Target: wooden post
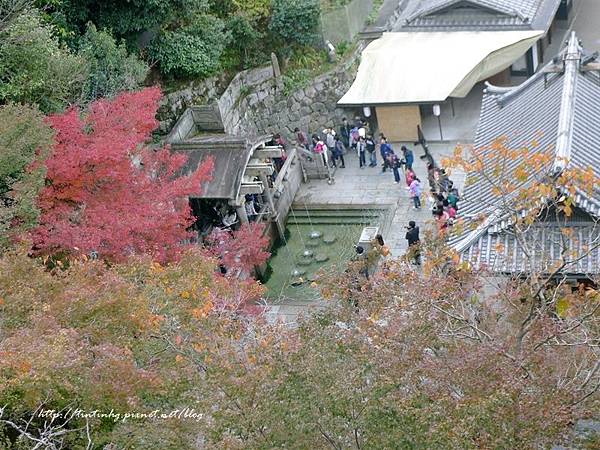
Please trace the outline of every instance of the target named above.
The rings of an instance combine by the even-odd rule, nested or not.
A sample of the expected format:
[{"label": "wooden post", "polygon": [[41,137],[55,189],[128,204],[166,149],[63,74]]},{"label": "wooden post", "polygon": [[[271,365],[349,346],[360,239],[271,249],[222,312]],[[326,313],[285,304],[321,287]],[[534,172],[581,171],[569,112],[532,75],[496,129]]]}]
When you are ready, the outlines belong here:
[{"label": "wooden post", "polygon": [[270,208],[272,212],[270,217],[274,217],[277,213],[275,207],[271,191],[267,177],[264,173],[260,173],[260,178],[263,184],[264,188],[264,193],[266,194],[268,203]]},{"label": "wooden post", "polygon": [[285,233],[285,230],[279,219],[278,213],[275,206],[271,190],[269,186],[268,180],[265,174],[261,173],[260,177],[265,189],[264,192],[267,198],[268,203],[271,210],[272,211],[270,216],[271,220],[275,222],[279,236],[283,237]]},{"label": "wooden post", "polygon": [[236,205],[236,211],[242,225],[247,225],[249,222],[245,206],[245,202],[241,202],[243,203],[240,205]]}]

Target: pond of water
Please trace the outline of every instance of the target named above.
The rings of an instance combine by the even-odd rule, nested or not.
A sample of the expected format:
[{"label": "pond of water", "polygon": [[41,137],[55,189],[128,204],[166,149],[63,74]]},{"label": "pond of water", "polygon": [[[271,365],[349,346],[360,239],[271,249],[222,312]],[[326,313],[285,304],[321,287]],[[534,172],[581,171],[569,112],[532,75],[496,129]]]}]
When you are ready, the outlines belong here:
[{"label": "pond of water", "polygon": [[291,300],[304,301],[318,299],[318,291],[309,285],[319,270],[326,270],[338,273],[343,271],[348,261],[355,252],[354,246],[359,240],[362,229],[366,226],[382,226],[386,216],[386,210],[382,209],[314,209],[298,209],[290,211],[287,224],[287,239],[276,248],[270,260],[271,274],[266,283],[270,302]]}]

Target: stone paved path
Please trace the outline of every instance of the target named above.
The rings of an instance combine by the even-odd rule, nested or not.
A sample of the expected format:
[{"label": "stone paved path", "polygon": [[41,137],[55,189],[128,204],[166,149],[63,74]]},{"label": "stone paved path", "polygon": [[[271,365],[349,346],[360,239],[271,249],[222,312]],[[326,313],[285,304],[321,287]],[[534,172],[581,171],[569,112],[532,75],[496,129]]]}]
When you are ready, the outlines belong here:
[{"label": "stone paved path", "polygon": [[[335,184],[329,186],[326,180],[312,180],[302,185],[294,201],[296,205],[335,205],[365,205],[374,204],[379,206],[388,205],[393,209],[393,217],[388,232],[383,236],[394,257],[403,255],[406,249],[405,228],[409,220],[414,220],[420,228],[425,228],[432,217],[430,210],[424,204],[421,210],[414,210],[403,176],[399,184],[395,184],[392,171],[381,172],[380,159],[377,167],[360,169],[357,156],[353,153],[346,155],[346,168],[337,170],[335,176]],[[435,143],[429,145],[431,153],[439,164],[442,158],[451,155],[457,142]],[[415,151],[415,163],[413,167],[417,175],[423,184],[424,189],[428,189],[426,169],[425,162],[418,157],[424,153],[420,146]],[[464,184],[464,173],[453,173],[450,177],[456,185],[461,191]],[[394,150],[399,152],[402,144],[398,143],[392,143]]]},{"label": "stone paved path", "polygon": [[[402,256],[406,252],[405,227],[410,220],[414,220],[422,230],[432,226],[432,214],[426,204],[419,210],[414,210],[403,176],[399,184],[395,184],[392,171],[381,172],[380,159],[377,167],[360,169],[356,154],[352,152],[345,156],[346,168],[337,170],[335,174],[335,183],[330,185],[324,180],[312,180],[302,185],[294,200],[294,204],[299,208],[315,206],[332,205],[365,205],[390,206],[392,216],[390,226],[383,236],[386,243],[390,248],[392,257]],[[298,315],[326,305],[322,302],[313,302],[287,300],[271,308],[270,316],[291,323],[295,321]],[[456,141],[446,143],[430,143],[430,152],[439,164],[444,156],[450,156],[457,145]],[[418,157],[424,154],[420,146],[415,149],[411,143],[408,147],[414,150],[415,156],[414,170],[422,182],[424,189],[428,189],[425,162]],[[464,173],[452,173],[450,177],[461,192],[464,185]],[[400,152],[401,143],[392,143],[394,150]]]}]

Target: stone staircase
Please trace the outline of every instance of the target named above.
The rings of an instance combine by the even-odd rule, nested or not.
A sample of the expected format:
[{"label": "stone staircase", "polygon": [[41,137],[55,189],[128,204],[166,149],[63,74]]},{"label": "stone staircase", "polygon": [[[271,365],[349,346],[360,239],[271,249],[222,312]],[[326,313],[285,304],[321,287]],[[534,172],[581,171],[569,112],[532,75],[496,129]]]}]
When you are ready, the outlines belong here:
[{"label": "stone staircase", "polygon": [[356,225],[364,225],[364,226],[381,223],[385,220],[386,209],[343,209],[321,208],[312,208],[307,211],[302,205],[295,205],[288,217],[288,225],[292,225],[296,224],[301,225],[309,224]]}]

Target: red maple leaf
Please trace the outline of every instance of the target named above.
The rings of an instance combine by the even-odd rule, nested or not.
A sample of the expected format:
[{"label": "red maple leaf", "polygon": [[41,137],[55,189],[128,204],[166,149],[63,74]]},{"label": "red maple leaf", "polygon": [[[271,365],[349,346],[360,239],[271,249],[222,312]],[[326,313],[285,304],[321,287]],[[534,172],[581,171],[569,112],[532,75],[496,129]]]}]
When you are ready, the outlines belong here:
[{"label": "red maple leaf", "polygon": [[48,120],[56,132],[56,141],[47,163],[47,181],[38,198],[38,204],[41,210],[40,224],[34,232],[34,249],[39,253],[54,253],[61,250],[70,253],[85,253],[96,252],[101,258],[118,261],[134,254],[146,253],[163,262],[176,259],[186,247],[181,243],[192,236],[188,230],[194,219],[188,202],[188,194],[199,192],[202,184],[210,178],[213,161],[206,161],[194,172],[186,176],[178,176],[186,161],[185,155],[172,153],[168,147],[155,150],[148,147],[151,133],[158,125],[155,117],[161,93],[158,88],[149,88],[138,92],[124,93],[113,99],[102,99],[91,104],[87,113],[73,107],[62,114],[50,116]]}]

